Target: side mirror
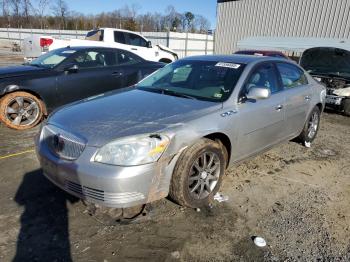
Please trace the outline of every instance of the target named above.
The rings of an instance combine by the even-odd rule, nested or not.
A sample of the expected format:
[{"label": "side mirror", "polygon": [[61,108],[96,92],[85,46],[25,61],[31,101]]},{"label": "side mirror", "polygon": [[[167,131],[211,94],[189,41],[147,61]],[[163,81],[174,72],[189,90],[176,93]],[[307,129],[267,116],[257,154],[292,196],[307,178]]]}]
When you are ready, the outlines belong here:
[{"label": "side mirror", "polygon": [[147,42],[147,47],[150,48],[152,48],[152,42],[150,41]]},{"label": "side mirror", "polygon": [[251,87],[249,91],[247,95],[246,94],[247,99],[257,100],[266,99],[270,97],[271,95],[271,90],[265,87]]},{"label": "side mirror", "polygon": [[68,65],[67,67],[65,67],[64,71],[68,73],[77,73],[79,69],[78,65],[74,64],[72,64]]}]

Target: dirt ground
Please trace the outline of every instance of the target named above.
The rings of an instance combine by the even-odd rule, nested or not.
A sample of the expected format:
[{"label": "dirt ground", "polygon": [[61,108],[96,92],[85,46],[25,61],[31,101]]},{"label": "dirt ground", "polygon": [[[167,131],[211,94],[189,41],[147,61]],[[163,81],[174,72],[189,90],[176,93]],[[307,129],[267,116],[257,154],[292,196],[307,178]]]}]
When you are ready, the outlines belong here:
[{"label": "dirt ground", "polygon": [[[230,199],[222,203],[214,202],[213,207],[197,212],[191,209],[184,209],[165,199],[152,204],[147,215],[140,218],[133,223],[110,225],[97,217],[89,215],[85,206],[79,201],[56,188],[42,176],[39,165],[34,152],[2,158],[10,154],[25,151],[33,147],[33,137],[38,129],[27,132],[19,132],[0,127],[0,261],[182,261],[350,261],[350,118],[330,112],[323,114],[322,125],[318,137],[309,150],[294,142],[287,143],[227,171],[221,192]],[[259,248],[253,245],[252,236],[261,236],[267,240],[266,248]]]}]

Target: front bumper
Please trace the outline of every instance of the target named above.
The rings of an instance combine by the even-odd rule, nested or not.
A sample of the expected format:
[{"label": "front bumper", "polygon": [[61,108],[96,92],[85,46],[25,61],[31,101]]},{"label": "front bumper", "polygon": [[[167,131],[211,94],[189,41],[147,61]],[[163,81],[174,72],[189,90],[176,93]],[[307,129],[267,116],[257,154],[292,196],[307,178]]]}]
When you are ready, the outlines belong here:
[{"label": "front bumper", "polygon": [[77,160],[71,161],[63,160],[54,155],[46,145],[36,140],[36,150],[44,175],[53,183],[65,191],[73,195],[89,202],[104,206],[118,208],[126,208],[148,203],[166,197],[169,192],[169,187],[171,178],[177,157],[162,159],[155,163],[145,165],[130,167],[113,166],[94,162],[92,160],[97,148],[87,146],[81,155]]}]

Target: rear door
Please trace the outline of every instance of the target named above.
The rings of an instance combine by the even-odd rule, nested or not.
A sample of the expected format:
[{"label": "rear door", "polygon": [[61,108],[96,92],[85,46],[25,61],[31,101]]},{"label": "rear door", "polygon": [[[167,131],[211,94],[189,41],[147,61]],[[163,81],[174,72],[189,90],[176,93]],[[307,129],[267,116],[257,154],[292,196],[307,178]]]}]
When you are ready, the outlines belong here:
[{"label": "rear door", "polygon": [[[241,92],[242,101],[238,106],[238,114],[239,118],[238,125],[239,132],[237,152],[237,156],[234,157],[239,160],[263,150],[279,142],[283,138],[284,122],[284,112],[285,98],[279,81],[278,80],[278,74],[275,67],[271,62],[260,64],[252,70],[251,74],[249,75]],[[264,87],[270,89],[271,93],[270,97],[266,99],[256,100],[252,101],[243,99],[251,87]]]},{"label": "rear door", "polygon": [[297,66],[289,63],[280,62],[276,63],[278,71],[280,75],[280,80],[283,86],[286,99],[285,106],[285,132],[284,136],[286,137],[297,136],[301,131],[303,127],[310,109],[310,103],[312,94],[312,90],[309,84],[306,76],[303,70]]},{"label": "rear door", "polygon": [[68,61],[67,61],[66,65],[78,65],[78,71],[69,73],[69,72],[62,70],[63,71],[57,80],[59,97],[63,104],[71,102],[99,94],[122,87],[123,83],[123,74],[114,70],[117,65],[115,51],[107,49],[88,49],[79,52]]}]

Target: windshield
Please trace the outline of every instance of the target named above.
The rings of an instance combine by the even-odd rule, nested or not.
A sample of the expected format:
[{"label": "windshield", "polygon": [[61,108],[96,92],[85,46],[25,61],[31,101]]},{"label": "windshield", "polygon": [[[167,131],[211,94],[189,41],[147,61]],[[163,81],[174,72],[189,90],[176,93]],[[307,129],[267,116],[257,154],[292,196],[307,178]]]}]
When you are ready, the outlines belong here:
[{"label": "windshield", "polygon": [[167,95],[171,95],[216,102],[222,102],[228,99],[243,71],[245,65],[241,64],[210,61],[199,61],[181,60],[166,66],[140,82],[135,86],[140,89],[152,92],[158,92]]},{"label": "windshield", "polygon": [[336,48],[314,48],[305,51],[302,57],[300,62],[301,66],[312,74],[321,74],[333,76],[335,75],[338,76],[346,77],[350,78],[350,52],[342,49]]},{"label": "windshield", "polygon": [[76,50],[72,49],[68,49],[64,48],[66,49],[57,49],[49,52],[41,56],[29,63],[29,65],[46,68],[52,68],[59,64],[76,52]]}]

